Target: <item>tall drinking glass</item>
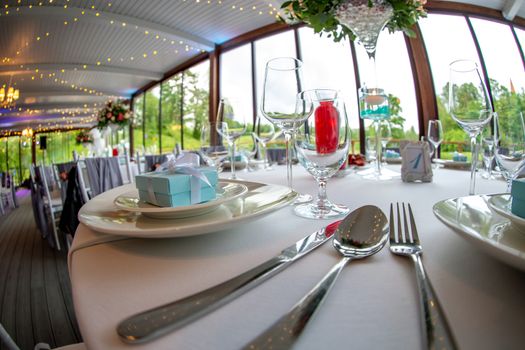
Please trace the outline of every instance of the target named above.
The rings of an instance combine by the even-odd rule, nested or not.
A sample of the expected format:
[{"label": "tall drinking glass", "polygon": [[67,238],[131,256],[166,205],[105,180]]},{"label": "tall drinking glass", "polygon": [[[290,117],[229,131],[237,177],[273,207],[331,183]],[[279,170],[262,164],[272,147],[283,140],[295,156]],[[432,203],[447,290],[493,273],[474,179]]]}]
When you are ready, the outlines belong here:
[{"label": "tall drinking glass", "polygon": [[318,193],[317,198],[314,202],[299,205],[295,207],[295,213],[300,216],[308,218],[322,219],[344,215],[349,212],[349,207],[335,204],[328,200],[326,192],[327,181],[338,171],[347,158],[350,144],[349,128],[344,103],[339,97],[337,91],[325,89],[317,89],[300,92],[300,99],[306,104],[312,104],[315,112],[298,128],[295,143],[298,159],[300,163],[316,180],[318,184]]},{"label": "tall drinking glass", "polygon": [[[482,130],[481,135],[481,144],[482,156],[484,168],[484,172],[482,175],[483,178],[488,179],[496,179],[492,174],[492,168],[495,156],[494,153],[494,137],[490,123]],[[495,118],[495,116],[492,117]]]},{"label": "tall drinking glass", "polygon": [[525,165],[525,125],[522,112],[511,112],[504,114],[494,113],[494,152],[496,161],[500,168],[504,177],[507,181],[507,190],[510,194],[512,184],[512,180],[516,178],[523,169]]},{"label": "tall drinking glass", "polygon": [[391,140],[392,138],[392,134],[390,122],[388,120],[384,120],[379,123],[379,136],[382,148],[381,156],[381,160],[383,164],[386,164],[385,156],[386,152],[386,148],[388,144]]},{"label": "tall drinking glass", "polygon": [[433,148],[433,152],[434,158],[438,158],[438,149],[443,140],[443,131],[442,124],[440,120],[429,120],[427,133],[428,141],[432,144]]},{"label": "tall drinking glass", "polygon": [[236,174],[236,140],[244,134],[247,128],[246,119],[250,112],[247,105],[241,100],[237,100],[221,99],[219,105],[217,119],[216,129],[219,134],[228,144],[230,152],[230,157],[231,179],[237,179]]},{"label": "tall drinking glass", "polygon": [[[296,129],[312,113],[311,106],[304,105],[297,98],[298,94],[302,89],[303,85],[302,72],[302,62],[296,58],[288,57],[278,57],[268,61],[266,65],[261,104],[261,114],[283,131],[285,137],[287,176],[287,183],[290,189],[293,189],[292,168],[292,142]],[[310,201],[312,197],[303,195],[295,202],[297,203]]]},{"label": "tall drinking glass", "polygon": [[479,150],[477,141],[477,137],[486,124],[490,122],[492,115],[492,106],[486,86],[476,63],[470,60],[458,60],[451,63],[449,69],[450,76],[449,81],[449,98],[448,107],[452,117],[461,128],[469,135],[471,142],[472,155],[469,194],[471,195],[475,194],[475,175],[477,166]]},{"label": "tall drinking glass", "polygon": [[223,171],[221,163],[228,156],[228,152],[224,146],[218,142],[216,127],[216,122],[204,121],[201,126],[200,149],[200,154],[203,158],[205,162],[208,166],[214,167],[219,172]]}]

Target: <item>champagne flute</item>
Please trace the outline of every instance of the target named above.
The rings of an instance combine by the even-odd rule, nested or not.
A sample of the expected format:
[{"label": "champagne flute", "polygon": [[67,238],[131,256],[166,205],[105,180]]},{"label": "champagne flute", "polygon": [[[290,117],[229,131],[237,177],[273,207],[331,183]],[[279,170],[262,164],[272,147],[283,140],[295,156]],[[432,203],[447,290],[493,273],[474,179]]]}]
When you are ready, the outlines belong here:
[{"label": "champagne flute", "polygon": [[474,61],[468,60],[458,60],[450,63],[449,96],[448,108],[452,117],[456,122],[469,136],[471,140],[472,152],[471,172],[469,194],[471,195],[475,194],[475,175],[477,166],[479,149],[478,148],[477,138],[481,131],[491,119],[493,113],[488,91],[477,65]]},{"label": "champagne flute", "polygon": [[235,158],[236,156],[236,140],[242,136],[245,132],[247,127],[246,120],[246,116],[251,113],[246,105],[242,100],[228,99],[220,99],[217,117],[216,131],[224,138],[228,144],[230,152],[230,162],[231,174],[230,179],[237,179],[236,174]]},{"label": "champagne flute", "polygon": [[295,213],[302,217],[317,219],[322,219],[346,215],[349,211],[349,207],[335,204],[329,201],[326,194],[327,180],[335,174],[346,160],[350,144],[349,129],[344,102],[339,97],[337,91],[326,89],[302,91],[299,98],[306,104],[312,104],[315,111],[298,129],[295,141],[295,145],[299,162],[316,180],[318,184],[318,193],[317,198],[314,202],[299,205],[295,207]]},{"label": "champagne flute", "polygon": [[436,119],[437,120],[429,120],[428,127],[427,135],[428,141],[432,144],[433,148],[434,159],[438,157],[438,149],[443,140],[443,132],[442,125],[441,121]]},{"label": "champagne flute", "polygon": [[512,182],[519,174],[525,166],[525,125],[522,112],[511,112],[503,114],[494,113],[494,152],[496,161],[501,169],[503,175],[507,181],[507,192],[511,193]]},{"label": "champagne flute", "polygon": [[[278,57],[268,61],[266,65],[262,96],[260,109],[263,116],[283,131],[285,137],[287,176],[287,183],[290,190],[293,190],[292,168],[292,140],[297,127],[312,113],[311,109],[312,105],[306,105],[297,98],[299,93],[302,89],[303,84],[302,73],[302,62],[296,58],[288,57]],[[301,195],[294,203],[298,203],[311,201],[311,196]]]},{"label": "champagne flute", "polygon": [[379,121],[379,136],[382,148],[381,159],[382,163],[386,165],[385,157],[386,147],[392,138],[391,126],[389,120]]}]

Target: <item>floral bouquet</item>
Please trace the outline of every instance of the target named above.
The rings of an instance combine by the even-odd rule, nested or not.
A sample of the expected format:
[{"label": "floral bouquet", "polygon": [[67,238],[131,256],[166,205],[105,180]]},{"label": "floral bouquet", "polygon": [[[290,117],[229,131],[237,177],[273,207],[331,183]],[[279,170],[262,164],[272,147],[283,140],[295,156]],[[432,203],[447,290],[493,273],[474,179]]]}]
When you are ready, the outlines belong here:
[{"label": "floral bouquet", "polygon": [[132,113],[129,108],[129,106],[121,101],[117,101],[115,102],[110,100],[106,104],[104,108],[100,111],[97,119],[98,121],[97,127],[100,129],[103,129],[109,126],[113,126],[122,127],[127,125],[131,122],[132,118]]},{"label": "floral bouquet", "polygon": [[340,15],[342,11],[348,10],[352,11],[352,7],[361,6],[365,4],[371,9],[389,4],[392,8],[393,12],[391,17],[386,24],[386,28],[391,32],[402,31],[409,36],[413,37],[415,34],[411,27],[416,23],[420,17],[426,17],[426,12],[422,6],[426,4],[427,0],[290,0],[285,2],[280,6],[284,13],[284,17],[280,17],[281,21],[289,23],[305,23],[314,29],[315,33],[325,32],[337,42],[347,37],[351,40],[355,39],[357,34],[354,28],[350,28],[342,19]]},{"label": "floral bouquet", "polygon": [[92,144],[94,141],[89,131],[83,130],[82,130],[77,134],[76,139],[76,143],[79,144]]}]

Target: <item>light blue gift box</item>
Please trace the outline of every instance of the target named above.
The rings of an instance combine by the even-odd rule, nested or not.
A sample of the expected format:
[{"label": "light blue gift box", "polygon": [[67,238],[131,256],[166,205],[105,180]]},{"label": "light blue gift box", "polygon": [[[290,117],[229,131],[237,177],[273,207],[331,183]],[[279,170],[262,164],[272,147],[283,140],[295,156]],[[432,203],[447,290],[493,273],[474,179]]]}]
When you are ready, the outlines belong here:
[{"label": "light blue gift box", "polygon": [[[136,176],[136,186],[139,191],[139,200],[163,207],[171,207],[182,206],[205,202],[216,198],[216,187],[218,179],[217,171],[213,168],[196,168],[206,177],[212,186],[211,187],[201,179],[194,180],[198,185],[196,191],[198,196],[192,200],[196,193],[194,192],[192,197],[192,175],[180,173],[174,173],[169,171],[155,172],[148,173]],[[155,198],[150,198],[149,186],[150,185]]]},{"label": "light blue gift box", "polygon": [[525,218],[525,183],[524,179],[516,179],[512,181],[511,194],[512,200],[511,207],[511,211],[513,214],[523,218]]}]

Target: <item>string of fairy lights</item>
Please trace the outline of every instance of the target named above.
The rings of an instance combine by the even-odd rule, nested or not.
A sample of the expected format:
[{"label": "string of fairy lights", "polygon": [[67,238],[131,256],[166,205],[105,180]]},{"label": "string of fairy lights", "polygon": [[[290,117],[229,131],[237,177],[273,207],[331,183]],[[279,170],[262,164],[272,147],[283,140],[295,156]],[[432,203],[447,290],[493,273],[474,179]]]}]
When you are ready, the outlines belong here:
[{"label": "string of fairy lights", "polygon": [[[20,47],[16,49],[14,57],[0,57],[0,63],[16,66],[20,69],[29,72],[18,80],[22,82],[27,79],[36,80],[45,80],[49,83],[56,84],[87,95],[112,98],[118,98],[118,96],[110,96],[95,89],[70,82],[64,75],[69,71],[84,71],[89,69],[93,66],[111,65],[115,61],[125,62],[150,60],[161,56],[160,53],[179,54],[186,52],[206,52],[184,40],[176,40],[165,35],[121,20],[119,16],[111,12],[113,5],[111,0],[103,2],[97,5],[93,4],[82,8],[71,5],[71,0],[22,1],[18,0],[15,5],[10,5],[7,0],[0,8],[0,18],[10,16],[16,16],[24,11],[30,11],[35,8],[42,7],[62,7],[65,12],[62,21],[64,26],[73,26],[87,21],[89,16],[99,17],[108,24],[112,26],[119,26],[130,30],[141,31],[145,39],[150,41],[151,50],[138,53],[125,57],[101,57],[93,64],[81,63],[74,67],[61,68],[55,71],[34,66],[30,68],[18,62],[24,51],[38,44],[44,45],[47,41],[60,35],[49,30],[35,33],[30,38],[26,38]],[[66,129],[73,128],[73,124],[88,124],[96,122],[98,108],[104,104],[95,102],[86,104],[81,108],[54,111],[62,116],[59,121],[43,123],[36,126],[35,132],[44,132],[59,128]],[[248,13],[277,17],[278,13],[279,1],[261,1],[261,6],[253,5],[246,7],[237,0],[178,0],[183,3],[193,4],[193,6],[216,6],[227,7],[232,11],[239,13]],[[22,116],[39,115],[43,109],[32,109],[28,107],[11,110],[9,115]],[[0,130],[0,137],[21,134],[21,130]],[[167,45],[170,49],[165,51]],[[47,113],[52,113],[48,109]],[[16,86],[16,80],[13,85]],[[60,31],[64,29],[56,29]]]}]

